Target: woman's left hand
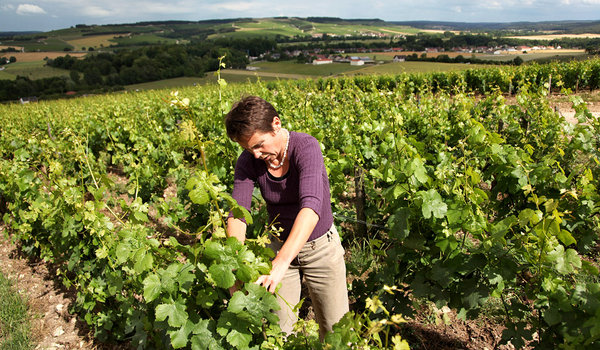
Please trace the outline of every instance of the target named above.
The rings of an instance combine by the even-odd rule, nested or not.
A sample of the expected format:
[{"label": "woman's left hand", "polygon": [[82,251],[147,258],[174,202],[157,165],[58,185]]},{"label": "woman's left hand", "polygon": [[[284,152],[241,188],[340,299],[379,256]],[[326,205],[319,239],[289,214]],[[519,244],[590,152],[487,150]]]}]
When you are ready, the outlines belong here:
[{"label": "woman's left hand", "polygon": [[282,280],[289,266],[289,263],[286,263],[275,258],[273,261],[271,271],[269,275],[262,275],[257,279],[256,284],[263,285],[269,292],[274,293],[278,285]]}]

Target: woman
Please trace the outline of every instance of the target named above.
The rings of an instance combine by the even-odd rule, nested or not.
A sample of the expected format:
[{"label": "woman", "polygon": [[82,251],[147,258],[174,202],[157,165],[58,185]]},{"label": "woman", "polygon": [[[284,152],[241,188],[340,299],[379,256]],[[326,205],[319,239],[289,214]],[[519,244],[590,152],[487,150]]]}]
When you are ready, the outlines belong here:
[{"label": "woman", "polygon": [[[269,275],[260,276],[256,283],[261,284],[273,294],[280,281],[282,285],[277,296],[281,309],[276,312],[279,317],[281,329],[287,334],[291,333],[297,317],[292,310],[300,300],[301,277],[304,276],[310,295],[319,327],[321,339],[349,309],[345,266],[342,248],[337,230],[334,226],[330,200],[329,183],[319,143],[315,138],[307,134],[284,130],[276,111],[270,103],[256,96],[249,96],[236,103],[226,117],[225,122],[228,136],[244,148],[236,163],[234,181],[233,197],[245,208],[250,209],[254,185],[258,185],[267,205],[270,220],[283,230],[279,239],[272,238],[271,248],[276,252]],[[227,233],[243,242],[246,234],[246,222],[229,216]]]}]

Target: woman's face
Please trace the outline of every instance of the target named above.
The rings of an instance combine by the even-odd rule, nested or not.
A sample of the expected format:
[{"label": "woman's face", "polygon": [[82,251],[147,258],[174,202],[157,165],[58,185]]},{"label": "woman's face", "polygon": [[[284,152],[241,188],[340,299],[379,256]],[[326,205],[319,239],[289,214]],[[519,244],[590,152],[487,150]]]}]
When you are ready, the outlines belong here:
[{"label": "woman's face", "polygon": [[258,131],[253,134],[247,139],[243,139],[238,142],[243,148],[251,153],[255,158],[264,160],[267,163],[272,162],[280,156],[283,151],[282,139],[284,141],[282,136],[280,119],[276,116],[273,121],[273,131],[267,132],[265,133]]}]

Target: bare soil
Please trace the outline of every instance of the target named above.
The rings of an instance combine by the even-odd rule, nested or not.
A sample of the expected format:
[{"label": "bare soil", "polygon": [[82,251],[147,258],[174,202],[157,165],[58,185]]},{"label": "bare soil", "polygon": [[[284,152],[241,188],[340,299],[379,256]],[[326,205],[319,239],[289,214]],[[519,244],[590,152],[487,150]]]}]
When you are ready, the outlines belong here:
[{"label": "bare soil", "polygon": [[93,333],[80,317],[69,312],[69,308],[77,297],[73,292],[65,289],[57,278],[52,265],[42,261],[29,259],[22,254],[16,246],[7,239],[6,228],[0,225],[0,271],[15,284],[18,293],[24,295],[28,303],[33,341],[36,350],[85,349],[108,350],[126,349],[128,347],[102,344],[93,339]]}]

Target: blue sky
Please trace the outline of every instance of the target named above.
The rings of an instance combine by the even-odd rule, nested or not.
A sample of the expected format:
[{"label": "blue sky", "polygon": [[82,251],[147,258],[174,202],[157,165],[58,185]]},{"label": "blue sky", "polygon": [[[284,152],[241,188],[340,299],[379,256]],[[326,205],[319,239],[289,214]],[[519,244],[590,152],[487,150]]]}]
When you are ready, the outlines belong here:
[{"label": "blue sky", "polygon": [[48,30],[65,28],[78,24],[103,24],[158,20],[194,20],[247,17],[296,16],[300,17],[317,16],[325,16],[347,18],[378,18],[389,21],[426,20],[468,22],[493,22],[575,20],[600,20],[600,0],[450,0],[446,1],[426,0],[256,0],[249,1],[231,0],[220,1],[208,0],[19,0],[0,0],[0,31]]}]

